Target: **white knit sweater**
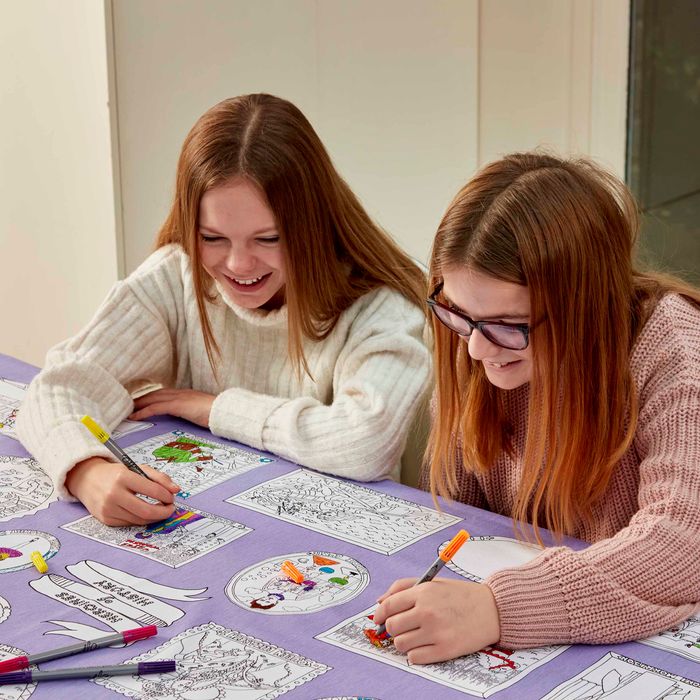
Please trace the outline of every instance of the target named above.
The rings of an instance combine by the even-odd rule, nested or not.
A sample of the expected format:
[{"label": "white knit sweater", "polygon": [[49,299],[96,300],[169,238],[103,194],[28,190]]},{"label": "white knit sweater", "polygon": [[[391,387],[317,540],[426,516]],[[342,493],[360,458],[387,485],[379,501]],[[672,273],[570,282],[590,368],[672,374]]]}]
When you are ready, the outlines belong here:
[{"label": "white knit sweater", "polygon": [[288,355],[287,307],[273,311],[249,310],[233,305],[221,293],[207,306],[213,332],[222,352],[214,376],[206,354],[193,285],[190,259],[178,245],[170,245],[156,251],[124,281],[117,283],[91,322],[77,335],[49,350],[45,367],[31,383],[17,420],[17,435],[52,478],[63,498],[70,498],[64,486],[65,474],[78,462],[97,455],[114,462],[114,458],[79,421],[87,413],[110,431],[134,409],[130,392],[152,383],[178,388],[190,388],[216,395],[210,415],[210,431],[327,473],[366,481],[397,477],[409,427],[427,389],[430,372],[430,354],[423,341],[424,317],[422,311],[396,292],[384,287],[367,294],[343,313],[330,335],[321,342],[304,341],[304,351],[313,379],[304,373],[298,378]]}]

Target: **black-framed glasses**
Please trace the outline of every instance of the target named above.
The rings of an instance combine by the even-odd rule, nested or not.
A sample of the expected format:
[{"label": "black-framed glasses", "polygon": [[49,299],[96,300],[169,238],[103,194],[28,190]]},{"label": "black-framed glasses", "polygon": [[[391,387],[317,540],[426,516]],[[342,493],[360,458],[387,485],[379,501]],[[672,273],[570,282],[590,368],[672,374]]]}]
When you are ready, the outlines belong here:
[{"label": "black-framed glasses", "polygon": [[500,322],[482,321],[475,321],[462,312],[449,307],[435,299],[442,289],[444,283],[440,282],[426,301],[431,310],[439,321],[449,329],[462,337],[469,338],[474,330],[478,329],[487,340],[500,347],[515,350],[523,350],[528,347],[530,332],[533,326],[526,324],[513,324]]}]

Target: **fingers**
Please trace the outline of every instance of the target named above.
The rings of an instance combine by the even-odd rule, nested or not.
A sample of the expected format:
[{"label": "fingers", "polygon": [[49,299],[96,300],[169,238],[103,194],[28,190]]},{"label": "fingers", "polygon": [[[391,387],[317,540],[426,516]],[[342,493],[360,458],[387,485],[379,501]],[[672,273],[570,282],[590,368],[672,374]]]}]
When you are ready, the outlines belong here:
[{"label": "fingers", "polygon": [[[144,464],[139,465],[147,475],[154,481],[161,485],[174,495],[178,493],[181,490],[179,485],[173,481],[169,475],[156,469]],[[165,502],[172,502],[172,500],[164,501]]]},{"label": "fingers", "polygon": [[[406,610],[410,609],[414,606],[416,593],[414,584],[416,579],[401,579],[393,583],[384,595],[379,598],[380,604],[374,614],[374,621],[379,625],[383,624],[390,618]],[[392,635],[394,634],[389,630]]]},{"label": "fingers", "polygon": [[378,604],[382,602],[389,596],[393,594],[411,587],[416,583],[417,579],[413,578],[403,578],[405,579],[400,579],[394,582],[377,600]]},{"label": "fingers", "polygon": [[[174,492],[163,483],[163,478],[165,475],[155,473],[153,481],[133,472],[127,470],[127,473],[122,475],[122,483],[125,488],[133,494],[141,494],[157,501],[163,504],[172,504],[174,501]],[[144,471],[150,476],[155,470]]]}]

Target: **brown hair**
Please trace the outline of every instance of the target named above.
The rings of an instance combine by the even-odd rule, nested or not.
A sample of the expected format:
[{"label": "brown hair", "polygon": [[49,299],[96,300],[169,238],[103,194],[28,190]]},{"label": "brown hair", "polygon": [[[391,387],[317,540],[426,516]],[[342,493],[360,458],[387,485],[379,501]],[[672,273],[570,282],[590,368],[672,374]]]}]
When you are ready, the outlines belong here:
[{"label": "brown hair", "polygon": [[[438,284],[445,269],[471,268],[494,277],[528,287],[532,319],[543,319],[531,333],[533,369],[529,387],[528,423],[524,453],[519,456],[523,470],[512,514],[522,533],[530,522],[538,542],[540,521],[558,535],[574,532],[576,524],[591,517],[592,507],[605,491],[615,466],[634,438],[638,409],[629,363],[633,343],[657,300],[667,292],[679,292],[700,303],[700,291],[670,276],[639,272],[633,267],[632,256],[638,230],[636,203],[623,183],[587,159],[567,160],[536,153],[512,154],[483,168],[453,199],[438,229],[431,257],[430,284]],[[466,470],[485,473],[504,450],[511,451],[510,430],[503,409],[502,392],[488,382],[481,364],[469,358],[466,344],[433,318],[435,342],[436,412],[429,443],[432,494],[456,494],[459,457]]]},{"label": "brown hair", "polygon": [[219,349],[207,315],[205,302],[214,300],[208,278],[200,262],[198,242],[199,203],[205,191],[240,176],[259,186],[276,220],[285,255],[286,273],[286,299],[289,322],[289,351],[298,369],[308,370],[302,350],[302,336],[319,341],[331,332],[340,314],[364,294],[384,284],[421,306],[425,297],[426,278],[414,262],[371,219],[333,165],[321,141],[302,112],[287,100],[265,94],[252,94],[227,99],[212,107],[199,118],[184,141],[177,168],[176,191],[171,210],[157,237],[157,247],[178,242],[192,259],[193,278],[206,348],[212,368]]}]

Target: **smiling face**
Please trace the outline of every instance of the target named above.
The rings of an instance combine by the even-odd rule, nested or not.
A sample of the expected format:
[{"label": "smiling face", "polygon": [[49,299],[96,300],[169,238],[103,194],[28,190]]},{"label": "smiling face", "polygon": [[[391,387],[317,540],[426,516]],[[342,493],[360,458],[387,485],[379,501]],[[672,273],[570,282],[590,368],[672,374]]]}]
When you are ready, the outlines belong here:
[{"label": "smiling face", "polygon": [[251,309],[259,308],[274,309],[281,307],[284,302],[284,289],[286,280],[284,257],[276,220],[260,189],[252,183],[243,179],[235,179],[225,184],[207,190],[200,200],[198,225],[199,251],[202,264],[209,275],[218,282],[231,302],[239,306]]},{"label": "smiling face", "polygon": [[[530,323],[530,303],[528,290],[526,286],[504,281],[472,269],[460,267],[445,269],[443,276],[443,294],[446,303],[467,315],[475,321],[487,321],[526,324]],[[502,389],[514,389],[530,381],[532,373],[532,350],[530,345],[523,350],[513,350],[500,347],[491,342],[478,330],[474,330],[469,338],[465,338],[471,358],[482,363],[489,382]]]}]

